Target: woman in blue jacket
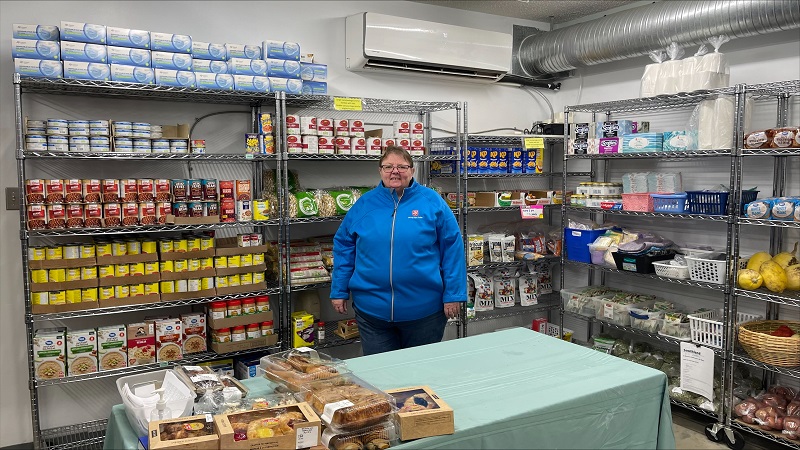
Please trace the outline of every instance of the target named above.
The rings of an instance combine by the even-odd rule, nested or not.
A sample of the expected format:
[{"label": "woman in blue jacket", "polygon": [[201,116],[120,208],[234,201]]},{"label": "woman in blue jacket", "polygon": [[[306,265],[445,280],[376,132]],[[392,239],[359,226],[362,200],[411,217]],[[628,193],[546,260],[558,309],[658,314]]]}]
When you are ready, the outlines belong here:
[{"label": "woman in blue jacket", "polygon": [[346,301],[352,298],[365,355],[432,343],[441,341],[448,318],[458,318],[461,303],[466,301],[466,266],[462,236],[453,212],[437,192],[416,182],[413,178],[413,161],[408,152],[398,147],[388,147],[378,162],[381,181],[376,188],[362,195],[348,212],[334,238],[334,265],[330,298],[335,310],[344,315],[347,311]]}]

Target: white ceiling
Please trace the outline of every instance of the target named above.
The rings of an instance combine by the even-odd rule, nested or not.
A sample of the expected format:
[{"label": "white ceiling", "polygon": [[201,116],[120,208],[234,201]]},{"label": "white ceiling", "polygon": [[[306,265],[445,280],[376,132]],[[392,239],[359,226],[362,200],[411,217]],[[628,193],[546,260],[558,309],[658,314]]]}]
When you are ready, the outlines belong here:
[{"label": "white ceiling", "polygon": [[498,0],[492,1],[470,0],[411,0],[416,2],[421,3],[502,16],[549,23],[551,15],[554,24],[561,24],[630,4],[637,0]]}]

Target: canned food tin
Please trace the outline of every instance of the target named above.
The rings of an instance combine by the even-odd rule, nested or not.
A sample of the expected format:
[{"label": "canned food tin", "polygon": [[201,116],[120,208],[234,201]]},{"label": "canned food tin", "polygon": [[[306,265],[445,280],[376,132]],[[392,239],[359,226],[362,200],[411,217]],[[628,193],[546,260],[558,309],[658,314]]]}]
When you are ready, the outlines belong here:
[{"label": "canned food tin", "polygon": [[261,234],[256,233],[252,233],[251,235],[250,233],[250,246],[253,247],[259,246],[263,245],[263,238]]},{"label": "canned food tin", "polygon": [[90,120],[89,123],[89,127],[92,128],[108,128],[109,124],[108,120]]},{"label": "canned food tin", "polygon": [[195,146],[191,147],[191,153],[198,154],[206,154],[205,147],[193,147]]},{"label": "canned food tin", "polygon": [[261,252],[260,253],[256,253],[252,254],[253,264],[254,265],[264,264],[265,260],[264,254],[265,253]]},{"label": "canned food tin", "polygon": [[82,272],[81,268],[67,268],[66,271],[65,277],[65,281],[69,282],[70,281],[80,281],[82,278]]},{"label": "canned food tin", "polygon": [[68,127],[69,122],[70,121],[66,119],[48,118],[46,122],[46,126],[55,127]]},{"label": "canned food tin", "polygon": [[177,260],[173,260],[174,269],[175,274],[176,273],[187,272],[188,270],[188,261],[185,259],[181,259]]},{"label": "canned food tin", "polygon": [[188,292],[188,283],[186,279],[182,279],[180,280],[175,280],[175,292],[183,293]]},{"label": "canned food tin", "polygon": [[112,244],[112,255],[115,256],[125,256],[127,253],[127,245],[125,241],[113,241]]},{"label": "canned food tin", "polygon": [[52,127],[48,126],[47,128],[46,126],[46,134],[49,135],[62,136],[66,136],[70,133],[67,127]]},{"label": "canned food tin", "polygon": [[251,275],[253,275],[253,284],[256,284],[261,283],[265,281],[265,277],[264,272],[255,272]]},{"label": "canned food tin", "polygon": [[217,179],[202,179],[201,181],[203,192],[203,199],[207,201],[216,201],[218,197],[217,190]]},{"label": "canned food tin", "polygon": [[145,264],[141,262],[137,262],[139,263],[131,263],[128,265],[128,269],[129,273],[130,276],[145,275],[145,267],[144,269]]},{"label": "canned food tin", "polygon": [[26,150],[31,151],[46,151],[47,149],[47,143],[45,142],[36,142],[34,141],[26,140]]},{"label": "canned food tin", "polygon": [[54,152],[68,152],[69,150],[69,145],[66,143],[52,143],[48,142],[47,147],[47,151]]},{"label": "canned food tin", "polygon": [[88,120],[69,120],[68,123],[68,128],[87,128],[90,126]]},{"label": "canned food tin", "polygon": [[89,133],[90,131],[90,136],[103,136],[101,137],[109,136],[109,128],[95,127],[94,128],[90,128]]},{"label": "canned food tin", "polygon": [[166,148],[152,147],[151,148],[152,153],[170,153],[170,151],[169,147]]},{"label": "canned food tin", "polygon": [[53,305],[62,305],[66,303],[66,293],[63,289],[59,291],[50,291],[48,294],[48,304]]},{"label": "canned food tin", "polygon": [[46,228],[47,223],[46,206],[39,204],[32,205],[27,205],[27,228],[31,230],[40,229]]},{"label": "canned food tin", "polygon": [[[47,122],[46,120],[28,119],[26,121],[26,126],[29,128],[33,127],[36,128],[42,128],[46,127]],[[58,119],[53,119],[56,120]]]},{"label": "canned food tin", "polygon": [[115,137],[114,140],[114,144],[116,148],[125,147],[130,149],[133,145],[133,140],[129,138],[125,138]]},{"label": "canned food tin", "polygon": [[172,214],[176,217],[189,217],[189,210],[187,202],[174,202],[171,207]]},{"label": "canned food tin", "polygon": [[212,257],[206,257],[204,258],[200,258],[199,261],[200,267],[199,265],[199,270],[204,270],[213,269],[214,267],[214,262]]},{"label": "canned food tin", "polygon": [[108,146],[110,145],[110,141],[108,137],[102,136],[93,136],[89,138],[90,145],[95,146]]},{"label": "canned food tin", "polygon": [[70,142],[69,141],[68,137],[57,135],[52,135],[47,137],[47,141],[48,145],[53,144],[67,144]]},{"label": "canned food tin", "polygon": [[48,282],[64,282],[66,278],[66,269],[48,269]]},{"label": "canned food tin", "polygon": [[208,250],[214,248],[214,238],[210,236],[201,236],[200,250]]},{"label": "canned food tin", "polygon": [[88,137],[90,134],[90,129],[88,128],[73,128],[69,129],[69,135],[72,137],[78,136],[83,137]]},{"label": "canned food tin", "polygon": [[110,152],[110,146],[104,145],[90,145],[90,152],[97,152],[95,153],[104,152]]},{"label": "canned food tin", "polygon": [[124,130],[116,128],[114,128],[113,136],[118,137],[132,137],[132,131],[130,130]]},{"label": "canned food tin", "polygon": [[162,239],[158,241],[159,249],[160,253],[170,253],[174,251],[173,242],[171,239]]},{"label": "canned food tin", "polygon": [[188,198],[189,200],[198,201],[203,200],[204,196],[203,191],[202,179],[187,179]]},{"label": "canned food tin", "polygon": [[236,215],[237,221],[242,222],[252,221],[252,202],[249,200],[240,200],[236,202]]},{"label": "canned food tin", "polygon": [[69,137],[69,152],[90,152],[90,143],[88,137],[75,136]]},{"label": "canned food tin", "polygon": [[127,255],[138,255],[142,253],[141,250],[141,242],[137,240],[129,240],[127,241],[126,242],[126,247]]},{"label": "canned food tin", "polygon": [[46,248],[45,257],[46,260],[58,260],[63,259],[63,246],[49,246]]},{"label": "canned food tin", "polygon": [[145,131],[142,130],[132,131],[132,137],[135,138],[142,139],[147,138],[147,146],[149,149],[150,145],[149,138],[151,137],[151,133],[149,130]]},{"label": "canned food tin", "polygon": [[79,259],[81,255],[81,248],[80,244],[65,244],[63,247],[63,259]]},{"label": "canned food tin", "polygon": [[240,284],[243,285],[252,285],[253,283],[253,278],[252,273],[243,273],[245,274],[240,274]]},{"label": "canned food tin", "polygon": [[45,260],[46,247],[41,246],[28,247],[28,259],[31,261],[36,261]]},{"label": "canned food tin", "polygon": [[239,255],[232,255],[227,257],[227,267],[230,268],[236,268],[241,267],[241,256]]},{"label": "canned food tin", "polygon": [[178,239],[173,239],[173,251],[179,253],[186,253],[188,250],[188,242],[186,238],[176,238]]},{"label": "canned food tin", "polygon": [[187,180],[183,179],[172,179],[171,182],[172,195],[175,202],[182,202],[188,200],[188,193]]},{"label": "canned food tin", "polygon": [[214,279],[215,286],[218,288],[224,288],[229,287],[228,284],[228,277],[226,276],[216,276]]},{"label": "canned food tin", "polygon": [[129,276],[130,272],[129,271],[129,265],[127,264],[118,264],[114,265],[114,276],[117,277],[124,277]]},{"label": "canned food tin", "polygon": [[113,124],[115,128],[119,129],[128,130],[132,130],[132,123],[128,121],[114,121]]},{"label": "canned food tin", "polygon": [[151,145],[153,149],[168,149],[170,148],[169,141],[164,139],[156,139],[151,141]]},{"label": "canned food tin", "polygon": [[227,257],[225,256],[216,256],[218,257],[214,257],[214,264],[215,268],[228,268],[227,261]]},{"label": "canned food tin", "polygon": [[98,266],[90,266],[81,268],[80,277],[81,280],[87,280],[96,279],[98,276]]},{"label": "canned food tin", "polygon": [[130,287],[127,285],[117,285],[119,286],[114,286],[114,297],[117,298],[126,298],[130,296]]},{"label": "canned food tin", "polygon": [[66,205],[61,203],[57,204],[51,204],[46,206],[47,223],[46,225],[48,229],[58,229],[65,228],[66,224]]},{"label": "canned food tin", "polygon": [[241,278],[239,274],[235,274],[237,275],[232,275],[228,276],[228,286],[231,287],[236,287],[241,285]]},{"label": "canned food tin", "polygon": [[148,295],[159,294],[159,283],[157,282],[154,282],[150,283],[145,283],[144,286],[145,295]]},{"label": "canned food tin", "polygon": [[174,293],[175,291],[175,285],[174,281],[161,281],[159,285],[160,287],[160,292],[166,294]]},{"label": "canned food tin", "polygon": [[98,288],[85,288],[81,290],[81,302],[96,302],[98,299]]},{"label": "canned food tin", "polygon": [[145,240],[141,242],[141,253],[146,254],[153,254],[157,253],[157,242],[154,240]]},{"label": "canned food tin", "polygon": [[82,300],[82,294],[81,289],[69,289],[65,291],[65,297],[66,303],[80,303]]},{"label": "canned food tin", "polygon": [[253,255],[251,254],[242,254],[240,260],[241,258],[241,264],[240,262],[241,267],[248,267],[253,265]]},{"label": "canned food tin", "polygon": [[33,283],[47,283],[49,278],[48,277],[48,271],[45,269],[33,269],[30,271],[31,281]]},{"label": "canned food tin", "polygon": [[155,201],[155,187],[153,179],[137,179],[137,196],[138,201],[143,202],[151,202]]},{"label": "canned food tin", "polygon": [[201,290],[203,290],[214,289],[215,285],[214,284],[214,277],[203,277],[200,279],[201,285]]},{"label": "canned food tin", "polygon": [[150,275],[159,273],[159,262],[153,261],[155,262],[145,262],[144,265],[144,275]]},{"label": "canned food tin", "polygon": [[194,258],[187,260],[188,266],[188,271],[191,272],[195,272],[200,270],[200,259]]},{"label": "canned food tin", "polygon": [[114,297],[114,287],[112,286],[106,286],[102,287],[98,287],[98,296],[99,300],[106,300],[110,299]]},{"label": "canned food tin", "polygon": [[191,278],[187,280],[187,288],[188,292],[196,292],[201,290],[201,283],[199,278]]},{"label": "canned food tin", "polygon": [[95,244],[82,244],[81,247],[81,258],[94,258],[96,255],[96,249]]},{"label": "canned food tin", "polygon": [[201,238],[198,236],[191,236],[187,238],[187,250],[188,252],[199,251],[201,250]]},{"label": "canned food tin", "polygon": [[134,130],[141,130],[150,131],[151,129],[151,124],[149,123],[138,122],[135,122],[131,123],[131,129]]},{"label": "canned food tin", "polygon": [[207,215],[206,207],[206,203],[201,201],[197,201],[195,202],[189,202],[187,205],[189,217],[206,217]]},{"label": "canned food tin", "polygon": [[160,261],[159,264],[159,271],[162,273],[173,273],[174,271],[174,262],[170,260],[168,261]]},{"label": "canned food tin", "polygon": [[205,208],[206,214],[208,217],[212,217],[219,216],[219,205],[218,203],[214,201],[215,202],[205,202]]},{"label": "canned food tin", "polygon": [[31,292],[31,300],[32,304],[37,305],[47,305],[49,302],[49,292]]},{"label": "canned food tin", "polygon": [[129,286],[129,297],[144,296],[145,294],[145,288],[143,283],[137,283]]},{"label": "canned food tin", "polygon": [[99,265],[98,268],[98,272],[99,278],[110,278],[115,276],[114,273],[114,265]]},{"label": "canned food tin", "polygon": [[113,256],[112,246],[111,242],[96,242],[96,256],[98,257],[109,256]]},{"label": "canned food tin", "polygon": [[47,203],[64,203],[64,185],[63,180],[59,179],[49,179],[45,181],[45,198]]}]

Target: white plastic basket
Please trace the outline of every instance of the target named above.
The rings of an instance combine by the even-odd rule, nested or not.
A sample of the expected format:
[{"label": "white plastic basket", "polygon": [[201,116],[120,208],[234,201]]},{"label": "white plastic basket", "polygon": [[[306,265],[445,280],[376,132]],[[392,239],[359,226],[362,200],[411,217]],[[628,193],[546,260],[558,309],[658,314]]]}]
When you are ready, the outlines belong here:
[{"label": "white plastic basket", "polygon": [[546,334],[555,338],[561,337],[564,341],[572,342],[573,335],[574,331],[567,328],[564,328],[563,336],[560,332],[560,326],[549,322],[547,322],[546,327]]},{"label": "white plastic basket", "polygon": [[693,248],[685,247],[680,247],[679,250],[680,253],[686,256],[703,258],[721,252],[714,250],[705,250]]},{"label": "white plastic basket", "polygon": [[673,265],[668,261],[664,262],[652,262],[656,273],[659,276],[676,279],[689,279],[689,270],[687,266],[679,266]]},{"label": "white plastic basket", "polygon": [[[723,310],[715,310],[688,315],[690,322],[690,330],[692,342],[711,347],[721,349],[723,341],[723,326],[722,322]],[[760,315],[737,312],[736,325],[746,322],[763,319]]]},{"label": "white plastic basket", "polygon": [[[689,277],[691,280],[719,284],[725,284],[727,275],[725,270],[726,260],[713,260],[696,257],[686,256],[686,260],[688,265]],[[739,269],[745,269],[749,259],[739,258]]]},{"label": "white plastic basket", "polygon": [[137,406],[133,404],[123,394],[123,386],[127,384],[132,392],[136,393],[137,386],[152,385],[152,388],[160,387],[169,374],[170,379],[168,384],[175,389],[166,390],[165,395],[167,406],[171,411],[174,418],[191,415],[194,404],[195,396],[190,388],[181,377],[177,376],[174,370],[170,369],[162,370],[120,377],[116,381],[117,388],[122,398],[128,420],[138,435],[146,435],[150,411],[154,410],[154,405],[149,406]]}]

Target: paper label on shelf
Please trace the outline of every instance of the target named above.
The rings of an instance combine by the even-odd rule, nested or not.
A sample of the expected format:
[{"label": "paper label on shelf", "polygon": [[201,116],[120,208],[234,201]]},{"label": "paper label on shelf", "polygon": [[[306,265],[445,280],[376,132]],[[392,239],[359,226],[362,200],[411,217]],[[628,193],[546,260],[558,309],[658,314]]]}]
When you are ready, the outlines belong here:
[{"label": "paper label on shelf", "polygon": [[520,206],[520,213],[522,219],[544,219],[544,209],[543,205],[529,205],[527,206]]},{"label": "paper label on shelf", "polygon": [[606,318],[612,320],[614,319],[614,304],[612,303],[604,303],[604,310],[603,314],[605,319]]},{"label": "paper label on shelf", "polygon": [[344,111],[362,111],[363,109],[362,102],[361,98],[334,97],[334,109]]},{"label": "paper label on shelf", "polygon": [[315,426],[313,427],[302,427],[296,428],[296,449],[300,449],[312,447],[316,446],[318,443],[319,427]]},{"label": "paper label on shelf", "polygon": [[544,138],[538,137],[528,137],[524,139],[524,145],[526,149],[544,149]]},{"label": "paper label on shelf", "polygon": [[680,389],[695,393],[702,396],[711,401],[714,400],[713,380],[714,376],[714,359],[715,355],[712,349],[687,342],[680,343],[681,369],[681,380]]},{"label": "paper label on shelf", "polygon": [[339,409],[355,406],[352,402],[348,400],[342,400],[342,401],[331,403],[325,404],[321,419],[327,423],[331,423],[334,413]]}]

